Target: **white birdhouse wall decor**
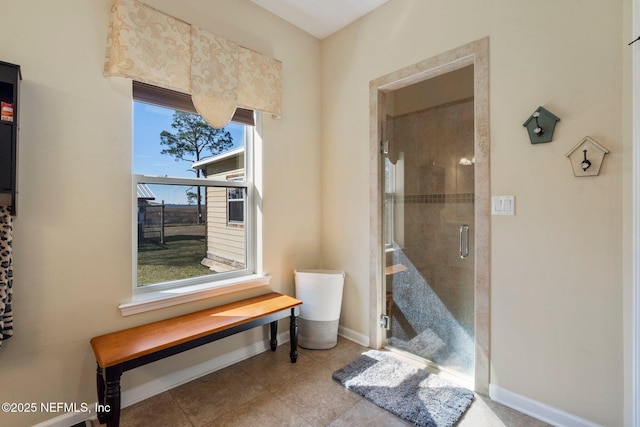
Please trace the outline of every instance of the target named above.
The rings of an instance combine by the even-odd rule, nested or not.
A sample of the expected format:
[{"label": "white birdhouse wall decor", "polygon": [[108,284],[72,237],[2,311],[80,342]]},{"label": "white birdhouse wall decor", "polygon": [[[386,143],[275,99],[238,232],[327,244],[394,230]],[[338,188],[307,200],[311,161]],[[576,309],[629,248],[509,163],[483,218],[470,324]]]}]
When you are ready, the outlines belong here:
[{"label": "white birdhouse wall decor", "polygon": [[609,151],[594,140],[588,136],[586,136],[566,154],[570,161],[574,176],[579,177],[595,176],[599,175],[600,169],[605,156]]}]

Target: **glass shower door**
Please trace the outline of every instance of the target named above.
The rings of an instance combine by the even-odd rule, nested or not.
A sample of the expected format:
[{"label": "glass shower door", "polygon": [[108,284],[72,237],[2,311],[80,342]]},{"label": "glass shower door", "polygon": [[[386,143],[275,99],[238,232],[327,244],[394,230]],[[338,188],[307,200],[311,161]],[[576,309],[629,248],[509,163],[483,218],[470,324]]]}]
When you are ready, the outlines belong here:
[{"label": "glass shower door", "polygon": [[468,378],[473,378],[474,370],[474,170],[473,149],[474,145],[473,100],[469,99],[390,118],[386,123],[389,148],[384,160],[384,195],[383,234],[385,242],[385,307],[388,323],[386,345],[416,355],[435,367]]}]

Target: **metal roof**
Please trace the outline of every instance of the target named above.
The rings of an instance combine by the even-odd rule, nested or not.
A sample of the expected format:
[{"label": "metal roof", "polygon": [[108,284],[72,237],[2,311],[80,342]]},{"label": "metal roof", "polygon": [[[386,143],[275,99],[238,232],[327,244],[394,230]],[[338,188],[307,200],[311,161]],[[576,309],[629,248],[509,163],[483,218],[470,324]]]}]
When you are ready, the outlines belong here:
[{"label": "metal roof", "polygon": [[157,198],[156,197],[151,190],[147,185],[148,184],[140,183],[138,184],[137,185],[137,197],[138,199],[149,200],[154,200]]}]

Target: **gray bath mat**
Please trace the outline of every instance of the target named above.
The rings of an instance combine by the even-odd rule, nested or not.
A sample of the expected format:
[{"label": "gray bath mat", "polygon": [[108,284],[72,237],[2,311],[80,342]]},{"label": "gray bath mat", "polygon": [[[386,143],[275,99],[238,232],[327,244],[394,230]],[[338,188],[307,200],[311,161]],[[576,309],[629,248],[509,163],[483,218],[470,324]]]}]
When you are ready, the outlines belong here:
[{"label": "gray bath mat", "polygon": [[450,427],[456,422],[473,401],[473,393],[469,390],[457,386],[435,375],[394,358],[376,350],[369,350],[353,362],[333,373],[333,379],[348,389],[357,393],[384,409],[417,426],[424,427]]}]

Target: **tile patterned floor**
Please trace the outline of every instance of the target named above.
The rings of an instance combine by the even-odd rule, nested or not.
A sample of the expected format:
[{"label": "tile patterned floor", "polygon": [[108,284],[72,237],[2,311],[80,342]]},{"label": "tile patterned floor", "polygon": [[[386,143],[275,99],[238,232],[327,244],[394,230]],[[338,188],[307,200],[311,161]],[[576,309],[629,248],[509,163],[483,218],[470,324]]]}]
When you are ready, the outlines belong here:
[{"label": "tile patterned floor", "polygon": [[[291,364],[288,355],[288,343],[274,352],[268,351],[124,409],[121,418],[121,427],[141,426],[198,427],[241,427],[326,426],[339,427],[344,426],[389,427],[410,425],[352,392],[348,391],[331,379],[332,373],[358,357],[366,348],[345,339],[339,338],[338,346],[329,350],[301,350],[297,364]],[[542,427],[546,424],[493,402],[488,397],[477,395],[475,401],[455,427]]]}]

